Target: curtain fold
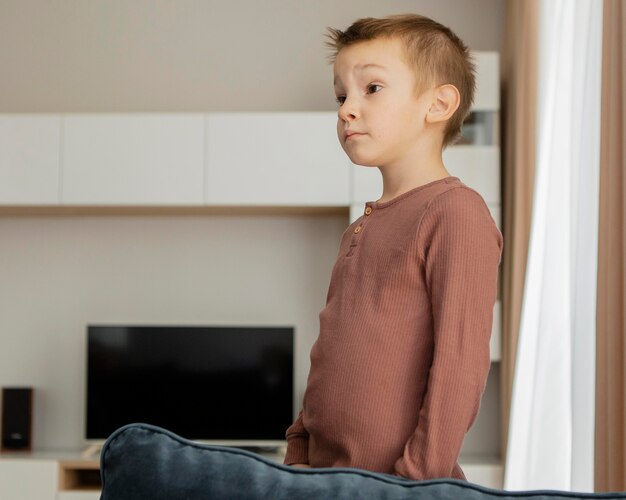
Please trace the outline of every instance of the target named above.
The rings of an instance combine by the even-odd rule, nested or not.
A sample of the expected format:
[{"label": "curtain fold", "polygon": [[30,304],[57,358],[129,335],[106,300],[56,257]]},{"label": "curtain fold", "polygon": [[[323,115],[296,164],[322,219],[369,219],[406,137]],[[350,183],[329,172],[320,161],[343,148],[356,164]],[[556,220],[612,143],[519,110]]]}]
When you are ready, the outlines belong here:
[{"label": "curtain fold", "polygon": [[537,80],[540,90],[537,101],[536,169],[529,246],[514,373],[504,487],[511,490],[550,489],[577,491],[594,491],[593,460],[594,438],[596,277],[598,221],[598,201],[602,19],[602,3],[595,0],[539,0],[539,56]]},{"label": "curtain fold", "polygon": [[501,455],[505,461],[508,436],[509,416],[526,267],[535,175],[537,78],[538,58],[539,0],[507,0],[505,33],[501,69],[502,120],[503,154],[502,162],[503,192],[503,235],[504,241],[502,269],[502,317],[503,327],[500,377],[501,425]]},{"label": "curtain fold", "polygon": [[626,97],[624,88],[626,84],[626,7],[623,0],[605,0],[603,18],[602,89],[601,112],[600,195],[599,215],[596,337],[597,346],[595,464],[595,491],[626,491],[626,380],[626,322],[625,318],[626,304],[626,202]]}]

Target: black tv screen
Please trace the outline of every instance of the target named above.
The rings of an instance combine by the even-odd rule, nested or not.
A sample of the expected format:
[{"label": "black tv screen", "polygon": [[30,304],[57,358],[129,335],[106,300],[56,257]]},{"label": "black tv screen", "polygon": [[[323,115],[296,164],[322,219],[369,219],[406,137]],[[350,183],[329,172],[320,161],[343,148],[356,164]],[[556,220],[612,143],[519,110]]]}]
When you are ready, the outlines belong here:
[{"label": "black tv screen", "polygon": [[293,420],[293,327],[156,326],[133,326],[87,325],[86,437],[88,441],[103,441],[116,429],[126,424],[140,422],[163,427],[188,439],[219,443],[260,445],[284,443],[286,430]]}]

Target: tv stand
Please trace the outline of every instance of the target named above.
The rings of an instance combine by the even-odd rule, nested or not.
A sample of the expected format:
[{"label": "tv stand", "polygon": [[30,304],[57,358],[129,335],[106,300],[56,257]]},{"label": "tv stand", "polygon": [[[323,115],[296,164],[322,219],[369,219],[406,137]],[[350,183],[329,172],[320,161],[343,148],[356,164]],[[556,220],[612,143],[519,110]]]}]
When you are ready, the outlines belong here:
[{"label": "tv stand", "polygon": [[27,452],[0,452],[0,499],[23,500],[41,499],[52,500],[99,500],[101,487],[99,460],[81,458],[82,450],[36,450]]},{"label": "tv stand", "polygon": [[[28,452],[0,452],[0,499],[23,500],[43,499],[72,500],[99,500],[101,495],[100,460],[92,454],[100,448],[96,446],[90,446],[91,450],[83,449],[71,451],[39,450]],[[283,463],[284,456],[264,452],[263,456],[279,464]],[[88,452],[92,458],[81,458]]]},{"label": "tv stand", "polygon": [[[286,452],[286,446],[274,445],[275,446],[252,445],[225,445],[229,448],[240,449],[258,454],[267,456],[277,460],[282,459]],[[99,444],[90,444],[80,455],[81,459],[86,460],[98,460],[104,443]]]},{"label": "tv stand", "polygon": [[257,446],[229,445],[229,447],[243,450],[252,452],[258,454],[265,455],[263,454],[272,455],[281,455],[281,451],[284,456],[284,446]]},{"label": "tv stand", "polygon": [[103,444],[93,444],[89,446],[81,453],[81,458],[86,459],[96,458],[99,457]]}]

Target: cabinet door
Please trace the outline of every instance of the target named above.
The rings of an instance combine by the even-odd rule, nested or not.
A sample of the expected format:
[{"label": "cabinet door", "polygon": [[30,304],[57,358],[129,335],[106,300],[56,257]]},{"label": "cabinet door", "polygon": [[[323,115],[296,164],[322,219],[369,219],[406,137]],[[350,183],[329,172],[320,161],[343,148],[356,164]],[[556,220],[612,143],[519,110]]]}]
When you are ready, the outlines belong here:
[{"label": "cabinet door", "polygon": [[60,115],[2,114],[0,118],[0,204],[11,205],[55,205],[59,203],[59,171],[60,127],[61,119]]},{"label": "cabinet door", "polygon": [[206,181],[207,203],[217,205],[244,205],[349,206],[349,191],[350,161],[340,146],[336,133],[336,112],[273,112],[269,113],[214,113],[207,115],[207,170]]},{"label": "cabinet door", "polygon": [[504,478],[503,466],[495,459],[486,459],[483,464],[478,460],[474,460],[469,463],[463,463],[462,459],[460,464],[466,476],[467,480],[471,483],[494,489],[503,489],[503,476]]},{"label": "cabinet door", "polygon": [[101,495],[101,491],[63,491],[58,493],[56,500],[100,500]]},{"label": "cabinet door", "polygon": [[99,205],[201,205],[203,201],[203,134],[204,126],[202,114],[114,114],[66,114],[64,132],[62,180],[62,204]]},{"label": "cabinet door", "polygon": [[500,108],[500,82],[499,53],[494,51],[477,51],[472,53],[476,66],[476,92],[472,108],[473,111],[498,111]]},{"label": "cabinet door", "polygon": [[496,300],[493,311],[492,331],[490,341],[490,357],[491,361],[501,361],[501,347],[502,329],[501,300]]},{"label": "cabinet door", "polygon": [[17,460],[0,460],[0,499],[15,500],[56,500],[57,478],[58,470],[56,461],[47,461],[16,459]]},{"label": "cabinet door", "polygon": [[451,175],[459,177],[462,182],[479,192],[487,204],[500,204],[501,200],[500,183],[500,146],[480,146],[460,145],[449,147],[443,151],[443,161]]}]

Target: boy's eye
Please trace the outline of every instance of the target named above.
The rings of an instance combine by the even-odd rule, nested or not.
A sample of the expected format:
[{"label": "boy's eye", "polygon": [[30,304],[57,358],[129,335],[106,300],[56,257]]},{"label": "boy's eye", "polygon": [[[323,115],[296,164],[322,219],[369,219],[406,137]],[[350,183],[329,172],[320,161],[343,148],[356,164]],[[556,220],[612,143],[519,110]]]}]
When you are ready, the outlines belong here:
[{"label": "boy's eye", "polygon": [[[383,86],[376,83],[370,83],[367,87],[367,93],[370,94],[375,94],[376,92],[380,92],[380,91],[383,87]],[[346,101],[346,96],[344,95],[338,95],[336,99],[340,106]]]}]

